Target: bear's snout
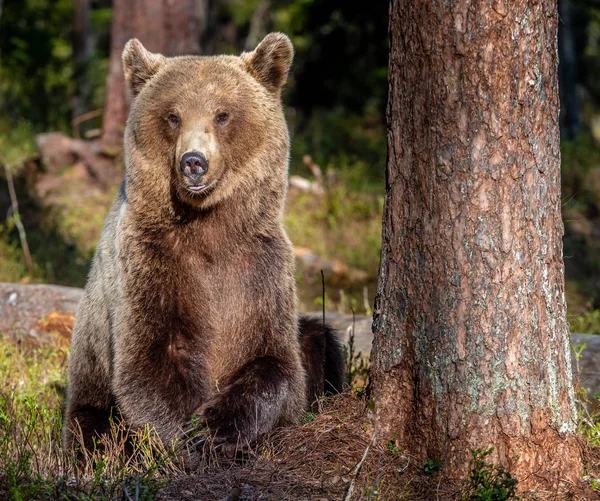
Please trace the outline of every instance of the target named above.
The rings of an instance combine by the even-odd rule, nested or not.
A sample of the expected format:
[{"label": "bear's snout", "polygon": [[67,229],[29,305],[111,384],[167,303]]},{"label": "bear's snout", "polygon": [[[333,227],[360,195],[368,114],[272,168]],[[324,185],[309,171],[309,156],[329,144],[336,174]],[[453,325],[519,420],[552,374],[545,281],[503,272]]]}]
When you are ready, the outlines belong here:
[{"label": "bear's snout", "polygon": [[193,183],[198,183],[207,171],[208,169],[208,159],[200,152],[193,151],[191,152],[186,152],[182,157],[180,163],[180,169],[183,175]]}]

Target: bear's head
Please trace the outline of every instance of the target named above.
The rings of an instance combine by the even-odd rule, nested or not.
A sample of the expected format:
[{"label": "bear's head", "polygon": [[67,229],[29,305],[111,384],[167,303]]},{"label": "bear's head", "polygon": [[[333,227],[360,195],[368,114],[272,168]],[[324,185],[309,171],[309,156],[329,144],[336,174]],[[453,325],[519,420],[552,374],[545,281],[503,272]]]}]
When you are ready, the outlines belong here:
[{"label": "bear's head", "polygon": [[125,78],[133,97],[125,135],[128,198],[143,198],[145,203],[166,204],[172,200],[202,209],[212,208],[233,196],[244,196],[255,190],[268,192],[280,202],[285,197],[289,151],[288,132],[281,105],[281,90],[286,81],[293,56],[293,47],[288,37],[278,32],[266,36],[254,51],[235,56],[195,56],[167,57],[147,51],[137,39],[130,40],[125,47],[123,57]]}]

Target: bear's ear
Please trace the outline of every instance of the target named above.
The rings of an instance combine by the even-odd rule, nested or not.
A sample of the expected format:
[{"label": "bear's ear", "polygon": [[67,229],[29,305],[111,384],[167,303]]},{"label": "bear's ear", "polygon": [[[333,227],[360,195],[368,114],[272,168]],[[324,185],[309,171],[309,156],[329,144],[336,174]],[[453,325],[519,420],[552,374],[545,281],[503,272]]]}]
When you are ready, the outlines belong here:
[{"label": "bear's ear", "polygon": [[124,48],[122,56],[125,79],[131,90],[133,96],[136,96],[147,81],[158,72],[166,60],[164,56],[147,51],[143,46],[139,40],[134,38],[128,41]]},{"label": "bear's ear", "polygon": [[292,62],[294,52],[292,43],[288,37],[282,33],[269,33],[259,44],[254,51],[247,53],[243,53],[241,56],[249,72],[264,86],[271,92],[278,92],[287,80],[287,76]]}]

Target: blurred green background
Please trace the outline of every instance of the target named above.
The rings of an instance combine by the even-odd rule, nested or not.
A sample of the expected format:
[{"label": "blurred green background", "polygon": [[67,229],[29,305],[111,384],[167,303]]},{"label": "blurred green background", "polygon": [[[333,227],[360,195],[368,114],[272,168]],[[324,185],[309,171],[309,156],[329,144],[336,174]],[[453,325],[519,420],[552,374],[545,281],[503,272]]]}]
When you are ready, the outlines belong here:
[{"label": "blurred green background", "polygon": [[[318,189],[291,189],[285,223],[295,245],[300,248],[298,277],[302,309],[318,309],[321,295],[320,268],[326,269],[326,294],[329,307],[346,312],[370,313],[378,270],[386,154],[385,114],[387,94],[388,2],[352,2],[338,0],[187,0],[189,15],[198,21],[196,52],[203,54],[236,53],[250,49],[269,31],[283,31],[291,37],[297,53],[284,97],[292,138],[291,173],[312,182]],[[35,0],[0,0],[0,154],[12,173],[20,206],[20,218],[12,212],[5,171],[0,169],[0,281],[49,282],[82,287],[103,220],[122,175],[121,149],[104,147],[101,140],[112,42],[116,41],[113,11],[121,0]],[[573,331],[600,333],[600,190],[600,2],[578,0],[560,1],[560,72],[564,238],[569,314]],[[50,168],[36,145],[36,135],[52,131],[87,138],[95,155],[115,166],[103,180],[89,175],[95,167],[78,159]],[[16,223],[23,222],[32,256],[33,268],[26,265]],[[161,0],[131,0],[130,5],[150,7]],[[96,109],[90,118],[75,126],[72,120]]]}]

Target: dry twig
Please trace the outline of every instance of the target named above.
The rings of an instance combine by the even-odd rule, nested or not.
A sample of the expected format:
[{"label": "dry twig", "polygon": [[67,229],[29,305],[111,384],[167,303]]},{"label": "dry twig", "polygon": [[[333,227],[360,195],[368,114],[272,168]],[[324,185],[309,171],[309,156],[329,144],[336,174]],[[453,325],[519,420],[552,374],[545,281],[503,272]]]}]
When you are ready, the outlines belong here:
[{"label": "dry twig", "polygon": [[355,489],[356,480],[360,472],[362,466],[367,457],[371,444],[370,442],[366,447],[361,460],[357,464],[355,468],[352,473],[352,478],[347,492],[344,498],[344,501],[350,501]]},{"label": "dry twig", "polygon": [[21,246],[22,247],[26,264],[29,274],[32,275],[34,271],[31,255],[27,240],[25,229],[20,216],[17,197],[13,179],[10,167],[4,156],[0,155],[0,161],[3,165],[8,186],[11,202],[11,210],[19,235]]}]

